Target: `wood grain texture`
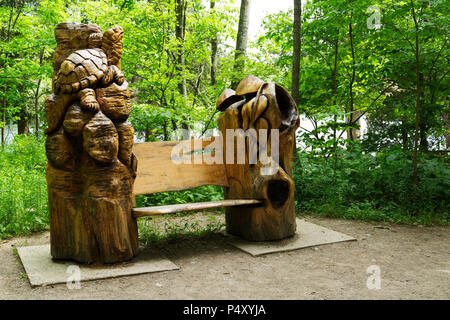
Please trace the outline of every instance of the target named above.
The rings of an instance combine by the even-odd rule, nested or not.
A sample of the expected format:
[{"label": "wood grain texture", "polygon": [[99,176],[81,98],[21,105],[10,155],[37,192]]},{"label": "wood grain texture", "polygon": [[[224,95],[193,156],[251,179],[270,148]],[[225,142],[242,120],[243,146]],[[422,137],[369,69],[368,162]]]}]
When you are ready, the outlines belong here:
[{"label": "wood grain texture", "polygon": [[[228,186],[228,181],[226,175],[224,164],[205,164],[201,158],[202,154],[194,154],[201,152],[209,145],[217,140],[213,137],[210,141],[204,140],[193,140],[141,143],[134,145],[134,152],[138,161],[138,166],[137,175],[134,187],[134,192],[136,195],[153,193],[165,191],[173,191],[189,189],[205,185],[209,185]],[[179,161],[186,161],[190,162],[189,164],[183,163],[177,164],[171,158],[173,151],[180,156]],[[192,151],[183,155],[182,151],[183,149]],[[222,151],[220,146],[218,152]],[[179,153],[175,152],[177,150],[181,151]]]},{"label": "wood grain texture", "polygon": [[86,49],[88,46],[88,40],[90,35],[92,34],[101,32],[101,29],[95,24],[83,24],[68,22],[58,23],[55,29],[55,38],[57,45],[53,57],[53,79],[55,80],[61,65],[68,56],[75,51],[81,49]]},{"label": "wood grain texture", "polygon": [[257,92],[264,82],[264,81],[250,74],[246,76],[243,80],[241,80],[236,89],[236,95],[242,96]]},{"label": "wood grain texture", "polygon": [[[226,172],[230,186],[224,188],[225,199],[257,199],[263,201],[264,206],[256,207],[232,207],[226,208],[226,227],[228,233],[250,240],[259,241],[282,239],[293,235],[296,230],[294,203],[294,184],[291,177],[292,171],[292,156],[295,131],[299,126],[296,106],[285,89],[273,83],[265,83],[249,76],[238,85],[239,93],[246,95],[246,104],[237,103],[227,108],[225,112],[221,114],[218,121],[221,132],[224,136],[227,129],[279,129],[279,159],[278,163],[273,159],[271,149],[278,146],[272,146],[269,133],[267,137],[268,158],[263,159],[269,163],[262,162],[262,155],[259,154],[256,164],[250,164],[247,152],[244,164],[237,164],[236,140],[234,144],[234,164],[226,164]],[[262,174],[262,169],[269,165],[278,168],[273,174]],[[257,144],[263,143],[262,137],[258,135]],[[227,139],[224,139],[224,151],[227,147]],[[248,152],[249,145],[247,142],[246,147]]]},{"label": "wood grain texture", "polygon": [[[131,93],[119,69],[121,42],[123,29],[114,27],[108,34],[108,44],[104,49],[100,49],[102,34],[97,25],[63,23],[58,25],[55,32],[57,44],[53,60],[54,70],[53,94],[46,99],[45,110],[48,121],[46,148],[48,161],[46,173],[49,203],[51,253],[53,259],[67,259],[89,263],[113,263],[131,260],[138,253],[138,233],[136,219],[132,217],[131,210],[135,205],[133,190],[136,166],[132,153],[133,139],[133,129],[127,118],[131,110]],[[97,102],[96,91],[100,92],[101,103]],[[106,111],[106,115],[100,109]]]},{"label": "wood grain texture", "polygon": [[118,85],[115,83],[105,88],[100,88],[96,90],[96,97],[100,105],[102,112],[112,120],[115,121],[123,121],[127,119],[130,113],[132,108],[131,103],[132,94],[128,87],[128,84],[125,80],[122,85]]},{"label": "wood grain texture", "polygon": [[251,199],[240,199],[238,200],[226,200],[207,202],[180,204],[139,208],[132,209],[132,213],[135,218],[147,216],[169,214],[180,212],[191,211],[196,211],[206,209],[210,209],[222,207],[234,207],[238,206],[261,205],[262,201]]}]

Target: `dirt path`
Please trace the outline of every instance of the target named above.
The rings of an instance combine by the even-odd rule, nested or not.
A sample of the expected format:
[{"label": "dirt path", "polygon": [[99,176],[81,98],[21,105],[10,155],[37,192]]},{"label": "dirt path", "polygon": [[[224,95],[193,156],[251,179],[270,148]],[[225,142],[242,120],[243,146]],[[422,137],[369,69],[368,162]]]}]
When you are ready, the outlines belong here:
[{"label": "dirt path", "polygon": [[[180,270],[96,281],[82,282],[80,290],[68,290],[65,284],[45,287],[31,288],[24,274],[23,267],[13,252],[13,246],[45,244],[49,242],[49,233],[44,233],[26,238],[16,238],[0,244],[0,299],[450,299],[450,228],[409,227],[396,225],[381,229],[370,223],[308,217],[306,220],[355,237],[358,241],[340,243],[257,257],[253,257],[227,244],[222,234],[203,240],[193,240],[169,244],[164,251],[165,255],[179,266]],[[366,286],[368,275],[365,270],[372,265],[380,266],[381,273],[381,290],[369,290]]]}]

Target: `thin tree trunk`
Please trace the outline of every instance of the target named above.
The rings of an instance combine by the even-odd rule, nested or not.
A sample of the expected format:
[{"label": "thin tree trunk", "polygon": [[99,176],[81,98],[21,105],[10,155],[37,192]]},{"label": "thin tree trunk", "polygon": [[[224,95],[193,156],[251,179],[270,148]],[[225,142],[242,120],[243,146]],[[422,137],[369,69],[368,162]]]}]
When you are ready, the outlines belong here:
[{"label": "thin tree trunk", "polygon": [[[301,54],[301,19],[302,13],[301,0],[294,0],[294,11],[293,34],[293,59],[292,76],[292,80],[291,91],[292,97],[298,107],[300,100],[299,92],[300,82],[300,76]],[[294,159],[294,163],[296,166],[300,166],[300,160],[297,151],[296,139],[294,139],[293,151]]]},{"label": "thin tree trunk", "polygon": [[168,141],[169,137],[168,136],[167,124],[166,120],[164,120],[163,125],[163,131],[164,137],[164,141]]},{"label": "thin tree trunk", "polygon": [[[426,108],[426,103],[425,105],[421,105],[420,111],[419,136],[419,150],[422,152],[428,152],[428,139],[427,141],[428,135],[428,128],[427,124],[428,122]],[[424,85],[424,78],[423,73],[420,73],[420,74],[419,80],[420,84],[421,89]],[[419,100],[423,101],[423,90],[421,90]],[[433,94],[432,93],[431,98],[430,104],[431,106],[434,102]]]},{"label": "thin tree trunk", "polygon": [[[354,109],[354,101],[353,86],[355,78],[355,56],[353,40],[353,36],[352,19],[349,24],[349,36],[351,49],[352,63],[352,74],[349,85],[349,89],[350,101],[349,110],[346,110],[351,114],[349,115],[351,116],[347,117],[349,126],[352,126],[356,124],[353,120],[354,119],[359,119],[358,115],[353,115]],[[348,132],[348,139],[353,140],[357,139],[355,130],[353,128],[349,128],[347,132]]]},{"label": "thin tree trunk", "polygon": [[[1,122],[2,120],[1,135],[1,144],[3,150],[5,143],[5,128],[4,130],[6,123],[6,97],[4,96],[2,100],[2,117]],[[4,94],[6,94],[6,88],[4,88]]]},{"label": "thin tree trunk", "polygon": [[413,0],[411,0],[412,12],[415,28],[415,48],[416,70],[416,112],[415,131],[414,144],[413,167],[413,183],[416,190],[418,186],[418,171],[417,167],[418,157],[418,143],[419,137],[420,115],[420,98],[421,94],[420,77],[420,62],[419,41],[418,34],[419,30],[417,21],[415,13],[414,4]]},{"label": "thin tree trunk", "polygon": [[27,113],[25,107],[22,107],[19,114],[19,118],[17,121],[17,133],[19,134],[28,135],[29,133],[29,118]]},{"label": "thin tree trunk", "polygon": [[[184,42],[185,38],[185,32],[186,12],[187,2],[184,0],[176,0],[176,26],[175,30],[176,36],[179,42],[178,53],[177,51],[178,57],[178,61],[179,66],[177,68],[179,72],[183,73],[185,66]],[[182,74],[180,81],[178,83],[178,87],[179,91],[183,96],[186,103],[187,100],[187,95],[186,82],[184,77]]]},{"label": "thin tree trunk", "polygon": [[[181,74],[181,78],[178,83],[178,87],[180,94],[182,94],[185,106],[188,102],[188,97],[187,93],[186,80],[184,76],[185,64],[185,54],[184,49],[185,33],[186,17],[187,1],[183,0],[176,0],[176,33],[176,37],[179,41],[178,54],[178,70]],[[182,128],[188,127],[188,126],[184,119],[182,121]]]},{"label": "thin tree trunk", "polygon": [[[213,85],[214,86],[217,82],[217,78],[216,80],[217,74],[217,59],[218,43],[217,34],[215,34],[211,40],[211,72],[211,85]],[[211,0],[210,3],[210,8],[213,9],[215,8],[215,4],[216,0]]]},{"label": "thin tree trunk", "polygon": [[147,121],[147,125],[145,131],[144,129],[144,133],[145,137],[144,138],[145,142],[149,142],[150,135],[150,131],[149,124]]},{"label": "thin tree trunk", "polygon": [[[336,107],[337,101],[337,72],[338,56],[339,40],[338,42],[339,36],[339,30],[337,30],[337,35],[335,43],[334,62],[334,66],[332,72],[332,93],[334,106]],[[334,180],[336,176],[337,164],[337,115],[334,115],[333,141],[333,151],[334,155],[333,164],[333,178]]]},{"label": "thin tree trunk", "polygon": [[301,17],[302,13],[301,0],[294,0],[294,11],[293,34],[293,57],[292,80],[292,97],[297,105],[299,104],[299,97],[300,75],[301,51]]},{"label": "thin tree trunk", "polygon": [[[35,94],[34,108],[35,114],[35,133],[36,137],[39,137],[39,97],[41,82],[42,81],[41,78],[39,78]],[[39,65],[42,66],[42,64],[44,56],[44,50],[41,50],[39,62]]]},{"label": "thin tree trunk", "polygon": [[241,0],[240,13],[239,23],[236,44],[234,71],[233,80],[231,86],[232,89],[236,89],[237,86],[243,75],[241,74],[244,68],[246,50],[247,48],[248,35],[250,4],[250,0]]}]

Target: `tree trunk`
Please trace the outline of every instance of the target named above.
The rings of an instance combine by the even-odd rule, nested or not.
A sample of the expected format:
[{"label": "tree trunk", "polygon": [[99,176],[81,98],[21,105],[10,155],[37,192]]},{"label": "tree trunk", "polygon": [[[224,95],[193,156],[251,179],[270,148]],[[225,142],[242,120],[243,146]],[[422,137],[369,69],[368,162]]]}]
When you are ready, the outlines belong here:
[{"label": "tree trunk", "polygon": [[20,115],[19,114],[20,119],[18,121],[17,119],[17,124],[18,134],[28,135],[29,133],[29,120],[28,116],[24,110],[21,110]]},{"label": "tree trunk", "polygon": [[[39,137],[39,97],[41,82],[42,81],[41,78],[39,78],[35,94],[34,108],[35,114],[35,136],[38,137]],[[41,50],[39,61],[39,65],[42,66],[43,59],[44,57],[44,50]]]},{"label": "tree trunk", "polygon": [[346,120],[348,125],[353,127],[347,130],[347,139],[352,140],[360,140],[361,134],[360,128],[360,124],[361,112],[358,110],[351,112],[350,116],[346,116]]},{"label": "tree trunk", "polygon": [[[137,166],[135,157],[132,153],[134,130],[127,118],[131,110],[131,95],[126,80],[121,84],[115,81],[104,85],[97,83],[82,91],[86,94],[91,93],[90,103],[96,104],[96,108],[87,107],[81,91],[74,94],[55,92],[47,97],[45,104],[46,115],[49,125],[47,129],[46,152],[48,161],[46,170],[50,223],[51,256],[55,259],[67,259],[89,263],[113,263],[131,260],[138,253],[138,233],[136,219],[132,217],[131,210],[135,205],[133,187]],[[58,70],[61,63],[71,52],[87,48],[82,39],[88,39],[89,35],[101,31],[96,25],[62,23],[57,25],[55,32],[57,46],[54,57],[55,74]],[[121,46],[123,28],[116,27],[103,33],[103,40],[109,34],[115,45]],[[118,69],[120,64],[115,65]]]},{"label": "tree trunk", "polygon": [[[345,110],[351,115],[347,117],[347,124],[350,126],[359,125],[359,120],[360,112],[354,112],[354,99],[353,86],[356,74],[355,65],[356,64],[355,57],[353,38],[353,34],[352,19],[349,24],[349,36],[351,49],[352,63],[352,74],[349,85],[349,91],[350,99],[349,110]],[[350,128],[347,132],[348,132],[348,139],[353,141],[354,140],[359,140],[360,134],[359,129]],[[358,119],[357,124],[355,119]]]},{"label": "tree trunk", "polygon": [[[4,148],[5,144],[5,135],[6,117],[6,97],[4,96],[2,100],[2,107],[1,132],[1,143],[2,149]],[[4,91],[5,92],[6,92],[5,88]]]},{"label": "tree trunk", "polygon": [[236,45],[235,57],[234,70],[233,78],[231,86],[232,89],[236,89],[239,83],[239,80],[243,77],[242,73],[244,69],[246,51],[247,47],[248,37],[249,19],[250,7],[250,0],[241,0],[240,13]]},{"label": "tree trunk", "polygon": [[[211,85],[213,85],[214,86],[217,82],[217,78],[216,80],[217,74],[217,61],[218,41],[217,34],[212,37],[211,42],[211,70],[210,68],[211,76]],[[213,9],[215,8],[215,4],[216,0],[211,0],[210,3],[210,8]]]},{"label": "tree trunk", "polygon": [[[428,152],[428,125],[427,127],[428,120],[427,105],[425,104],[421,104],[420,108],[420,112],[419,135],[419,150],[422,152]],[[421,71],[419,78],[420,85],[421,89],[424,86],[424,82],[425,82],[423,73]],[[423,94],[424,94],[423,90],[421,90],[419,99],[420,101],[424,101],[424,99]],[[434,102],[434,94],[431,94],[431,99],[430,104],[431,106]]]},{"label": "tree trunk", "polygon": [[412,12],[415,28],[415,48],[416,70],[416,112],[415,129],[413,161],[413,183],[415,187],[415,190],[417,190],[418,184],[418,171],[417,167],[418,157],[418,144],[419,138],[420,116],[420,99],[421,95],[420,76],[420,61],[419,40],[418,36],[419,28],[416,17],[415,13],[414,4],[413,0],[411,0]]},{"label": "tree trunk", "polygon": [[300,75],[301,53],[301,15],[302,13],[301,0],[294,0],[294,12],[293,35],[293,56],[292,79],[292,89],[291,91],[293,99],[298,107],[299,101],[299,97]]},{"label": "tree trunk", "polygon": [[[338,57],[339,41],[338,43],[339,34],[339,30],[337,30],[337,35],[335,43],[334,60],[334,66],[332,70],[332,83],[331,83],[333,99],[334,106],[336,107],[337,101],[337,73]],[[337,137],[337,115],[334,115],[333,119],[334,123],[333,132],[333,151],[334,155],[333,160],[333,178],[334,180],[336,176],[337,164],[337,148],[338,144]]]},{"label": "tree trunk", "polygon": [[[294,0],[294,11],[293,34],[293,55],[292,78],[291,93],[292,97],[296,104],[298,109],[300,97],[300,83],[301,49],[301,19],[302,13],[301,0]],[[295,135],[294,133],[293,155],[294,163],[297,167],[301,166],[300,160],[297,152],[297,148]]]},{"label": "tree trunk", "polygon": [[179,91],[183,96],[185,103],[187,102],[187,95],[186,82],[183,74],[185,66],[185,57],[184,48],[185,32],[186,12],[187,2],[184,0],[176,0],[176,24],[175,31],[176,37],[179,41],[178,52],[177,51],[178,57],[178,63],[177,70],[182,74],[178,83],[178,87]]}]

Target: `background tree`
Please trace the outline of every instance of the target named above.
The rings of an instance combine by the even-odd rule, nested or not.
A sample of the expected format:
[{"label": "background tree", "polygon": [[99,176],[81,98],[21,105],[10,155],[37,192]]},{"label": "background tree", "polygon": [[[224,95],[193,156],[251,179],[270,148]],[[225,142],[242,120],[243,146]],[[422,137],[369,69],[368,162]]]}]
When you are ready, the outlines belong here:
[{"label": "background tree", "polygon": [[301,53],[301,23],[302,15],[301,0],[294,0],[293,38],[293,55],[292,78],[292,97],[298,106],[299,102],[300,75]]},{"label": "background tree", "polygon": [[247,48],[248,34],[249,23],[250,11],[250,0],[241,0],[240,10],[239,23],[236,41],[236,47],[234,67],[234,72],[233,81],[230,88],[236,89],[237,86],[243,72],[243,66],[245,63],[245,57]]},{"label": "background tree", "polygon": [[[450,126],[449,85],[449,2],[437,0],[417,1],[322,0],[294,1],[294,10],[274,11],[262,19],[262,30],[255,41],[248,41],[248,24],[255,9],[250,10],[250,1],[215,0],[107,0],[0,0],[0,132],[3,149],[0,155],[0,236],[24,230],[37,230],[46,226],[46,193],[43,173],[45,169],[43,99],[51,90],[52,57],[55,46],[54,26],[61,21],[96,23],[104,30],[120,24],[124,29],[122,68],[135,95],[131,120],[136,131],[136,142],[176,139],[176,129],[189,126],[192,133],[199,136],[207,129],[217,128],[216,99],[225,88],[248,74],[279,83],[292,92],[302,117],[301,127],[297,133],[297,154],[299,158],[294,167],[298,212],[317,213],[333,216],[393,222],[422,223],[448,223]],[[137,200],[152,204],[196,199],[206,201],[220,198],[220,191],[209,189],[205,192],[166,194]]]},{"label": "background tree", "polygon": [[[211,85],[213,85],[214,86],[217,82],[217,78],[216,80],[217,74],[217,59],[218,43],[217,34],[216,34],[212,36],[211,41],[211,66],[210,70],[211,76]],[[213,10],[215,7],[216,0],[211,0],[210,3],[210,8]]]}]

